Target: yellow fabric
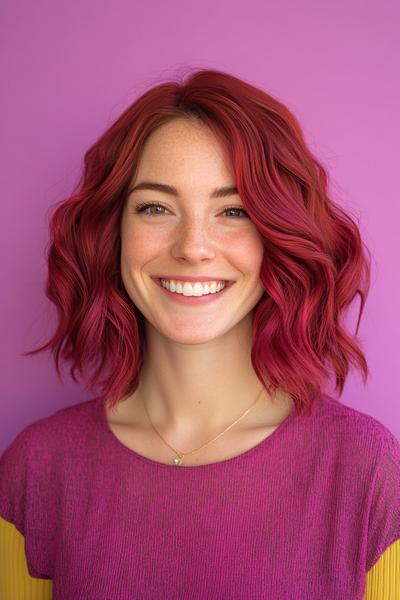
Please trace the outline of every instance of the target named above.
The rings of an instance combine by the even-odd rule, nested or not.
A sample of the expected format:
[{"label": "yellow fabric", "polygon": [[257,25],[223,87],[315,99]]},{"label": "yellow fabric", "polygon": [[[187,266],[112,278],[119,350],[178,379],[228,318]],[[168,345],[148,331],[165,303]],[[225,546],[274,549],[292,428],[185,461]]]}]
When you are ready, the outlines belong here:
[{"label": "yellow fabric", "polygon": [[389,546],[376,563],[367,574],[367,579],[364,600],[400,600],[400,540],[398,540]]},{"label": "yellow fabric", "polygon": [[30,576],[28,571],[25,554],[24,541],[24,536],[10,523],[0,517],[0,596],[1,600],[52,600],[52,589],[53,585],[51,580],[35,578]]},{"label": "yellow fabric", "polygon": [[[24,545],[24,538],[14,525],[6,521],[0,517],[0,599],[5,600],[52,600],[52,584],[51,580],[35,578],[30,576],[27,568]],[[399,600],[400,596],[400,539],[389,547],[367,574],[364,600]]]}]

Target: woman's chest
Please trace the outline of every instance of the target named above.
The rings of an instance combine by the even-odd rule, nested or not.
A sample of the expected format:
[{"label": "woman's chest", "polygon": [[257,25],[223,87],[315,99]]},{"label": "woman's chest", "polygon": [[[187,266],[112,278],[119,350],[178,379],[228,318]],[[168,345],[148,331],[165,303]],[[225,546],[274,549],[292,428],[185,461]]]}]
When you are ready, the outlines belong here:
[{"label": "woman's chest", "polygon": [[349,599],[362,598],[362,566],[356,530],[352,535],[344,533],[344,515],[331,509],[334,491],[328,489],[317,510],[312,492],[299,487],[299,481],[289,472],[279,478],[268,476],[267,470],[263,469],[251,476],[247,470],[241,478],[217,477],[211,482],[200,482],[196,485],[182,479],[173,487],[160,477],[135,482],[115,481],[114,490],[100,501],[97,495],[79,511],[75,511],[75,521],[63,535],[57,558],[54,581],[55,599],[69,598],[91,600],[140,598],[145,599],[220,598],[255,599],[266,598]]}]

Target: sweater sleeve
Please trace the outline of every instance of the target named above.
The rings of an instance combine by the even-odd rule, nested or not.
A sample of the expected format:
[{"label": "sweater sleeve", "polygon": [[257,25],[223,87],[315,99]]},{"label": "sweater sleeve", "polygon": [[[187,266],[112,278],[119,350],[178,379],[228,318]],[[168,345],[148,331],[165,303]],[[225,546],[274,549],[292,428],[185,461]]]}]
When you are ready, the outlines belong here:
[{"label": "sweater sleeve", "polygon": [[50,575],[52,567],[51,561],[52,541],[51,531],[52,523],[49,513],[49,495],[50,485],[48,471],[43,459],[47,446],[47,436],[42,434],[44,429],[35,424],[31,424],[21,431],[6,449],[0,457],[0,517],[14,526],[24,538],[25,552],[29,574],[33,577],[51,579]]},{"label": "sweater sleeve", "polygon": [[32,449],[31,438],[31,428],[28,426],[20,432],[2,454],[0,458],[0,517],[13,524],[22,535],[25,535],[26,521],[26,499],[28,491],[28,472],[31,461],[31,453]]},{"label": "sweater sleeve", "polygon": [[366,586],[363,600],[375,600],[378,598],[382,600],[387,600],[400,598],[400,540],[398,540],[387,549],[377,562],[367,574],[366,581]]},{"label": "sweater sleeve", "polygon": [[382,451],[377,466],[372,491],[369,515],[366,563],[366,572],[371,569],[389,546],[400,539],[400,443],[390,430],[385,427]]},{"label": "sweater sleeve", "polygon": [[51,600],[53,596],[53,585],[51,580],[31,577],[28,571],[25,553],[24,542],[24,538],[14,525],[0,517],[0,598],[3,600],[14,600],[17,598],[22,598],[32,600]]}]

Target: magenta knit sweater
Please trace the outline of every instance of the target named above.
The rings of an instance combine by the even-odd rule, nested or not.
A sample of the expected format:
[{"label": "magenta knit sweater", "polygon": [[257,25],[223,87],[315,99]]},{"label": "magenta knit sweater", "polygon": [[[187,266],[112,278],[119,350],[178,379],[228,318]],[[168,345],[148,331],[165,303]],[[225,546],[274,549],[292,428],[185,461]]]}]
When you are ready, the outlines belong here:
[{"label": "magenta knit sweater", "polygon": [[271,435],[251,449],[233,458],[202,466],[178,466],[162,464],[142,456],[123,445],[108,427],[102,403],[95,399],[66,407],[29,425],[19,433],[0,458],[0,516],[14,524],[23,535],[30,575],[53,580],[54,600],[362,600],[367,573],[389,545],[400,538],[400,442],[381,422],[324,394],[308,419],[300,421],[294,410]]}]

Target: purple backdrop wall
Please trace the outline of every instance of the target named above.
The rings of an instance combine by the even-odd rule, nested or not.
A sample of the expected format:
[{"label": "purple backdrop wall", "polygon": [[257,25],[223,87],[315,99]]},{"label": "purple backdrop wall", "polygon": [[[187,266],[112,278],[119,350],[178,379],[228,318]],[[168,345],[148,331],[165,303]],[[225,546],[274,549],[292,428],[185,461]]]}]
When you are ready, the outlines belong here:
[{"label": "purple backdrop wall", "polygon": [[[299,119],[311,148],[329,170],[331,195],[359,219],[363,238],[374,256],[371,291],[359,334],[372,373],[365,389],[358,374],[350,375],[341,401],[378,419],[400,438],[399,271],[400,241],[398,231],[400,205],[398,187],[399,93],[400,83],[398,73],[400,42],[398,31],[400,5],[394,1],[372,2],[349,0],[332,3],[315,1],[269,3],[264,1],[233,2],[229,0],[134,2],[126,0],[81,0],[79,6],[66,0],[31,2],[3,0],[0,21],[0,71],[6,84],[1,96],[2,146],[2,229],[0,258],[2,267],[0,453],[25,425],[62,407],[90,397],[67,377],[64,386],[58,381],[48,354],[28,359],[18,355],[45,340],[52,329],[53,309],[44,296],[45,276],[45,249],[48,241],[47,214],[51,206],[67,196],[78,178],[84,151],[124,108],[149,87],[187,67],[223,69],[262,87],[286,103]],[[356,310],[348,322],[354,327]]]}]

